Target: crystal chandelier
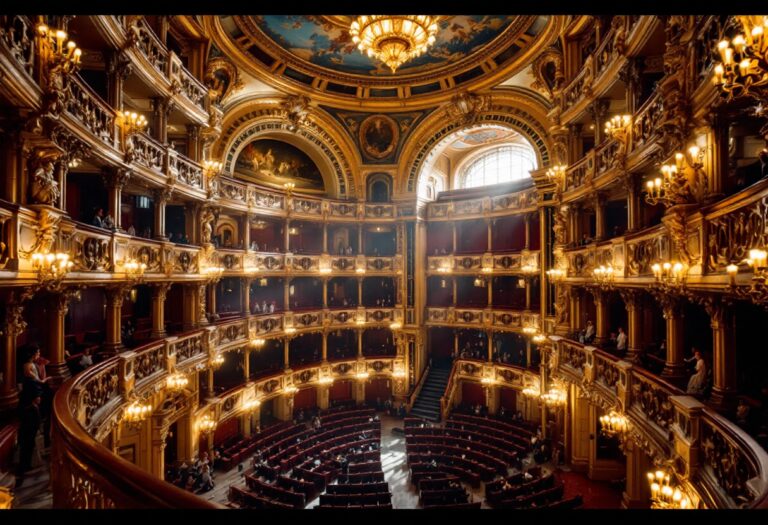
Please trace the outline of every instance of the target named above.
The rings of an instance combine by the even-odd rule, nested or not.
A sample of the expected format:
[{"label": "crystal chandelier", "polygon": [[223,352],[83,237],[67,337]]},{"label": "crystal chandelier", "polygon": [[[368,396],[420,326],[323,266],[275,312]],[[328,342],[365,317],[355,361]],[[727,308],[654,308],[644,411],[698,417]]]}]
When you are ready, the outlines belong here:
[{"label": "crystal chandelier", "polygon": [[198,430],[202,433],[208,434],[216,429],[217,423],[209,414],[205,414],[197,423]]},{"label": "crystal chandelier", "polygon": [[723,91],[728,101],[744,96],[748,96],[764,102],[768,93],[768,39],[765,34],[768,30],[768,16],[758,15],[737,17],[745,32],[737,35],[731,40],[725,39],[718,43],[717,49],[722,61],[714,67],[714,81]]},{"label": "crystal chandelier", "polygon": [[167,388],[172,391],[181,391],[188,385],[189,381],[188,377],[184,374],[178,372],[168,376],[167,381]]},{"label": "crystal chandelier", "polygon": [[393,74],[404,63],[424,53],[434,41],[438,28],[438,17],[426,15],[361,15],[350,25],[350,35],[360,51],[385,63],[391,70]]},{"label": "crystal chandelier", "polygon": [[602,265],[593,269],[593,275],[596,285],[603,289],[609,289],[613,288],[614,278],[617,272],[610,264],[607,267]]}]

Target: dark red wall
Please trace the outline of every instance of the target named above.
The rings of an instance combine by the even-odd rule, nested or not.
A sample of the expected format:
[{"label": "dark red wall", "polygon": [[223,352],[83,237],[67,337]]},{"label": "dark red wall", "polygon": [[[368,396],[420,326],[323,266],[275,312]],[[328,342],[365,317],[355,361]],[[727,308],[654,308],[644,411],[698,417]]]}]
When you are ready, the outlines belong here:
[{"label": "dark red wall", "polygon": [[437,250],[437,254],[441,254],[443,250],[447,253],[451,253],[453,248],[452,243],[453,231],[451,222],[439,222],[428,224],[427,231],[427,255],[429,256],[436,255],[435,250]]},{"label": "dark red wall", "polygon": [[476,308],[485,308],[487,305],[488,294],[487,287],[476,287],[474,284],[474,277],[468,276],[455,277],[457,278],[457,306]]},{"label": "dark red wall", "polygon": [[485,394],[481,385],[477,383],[462,381],[462,404],[476,405],[478,404],[485,405]]},{"label": "dark red wall", "polygon": [[239,419],[236,417],[232,417],[219,423],[214,433],[214,443],[221,443],[232,437],[236,436],[240,433],[239,426]]},{"label": "dark red wall", "polygon": [[353,398],[352,393],[352,381],[348,380],[336,380],[333,384],[329,389],[329,401],[337,401],[350,400]]},{"label": "dark red wall", "polygon": [[365,398],[366,402],[376,402],[378,397],[382,402],[391,396],[391,382],[386,378],[373,378],[365,385]]},{"label": "dark red wall", "polygon": [[[430,306],[448,306],[452,305],[452,297],[453,289],[452,278],[439,276],[431,276],[427,278],[427,304]],[[444,288],[440,286],[441,280],[445,280],[445,286]]]},{"label": "dark red wall", "polygon": [[454,349],[454,338],[453,329],[445,328],[429,328],[429,355],[433,357],[450,357]]},{"label": "dark red wall", "polygon": [[487,251],[487,246],[488,234],[486,224],[484,220],[466,220],[464,221],[457,221],[456,225],[457,231],[457,253],[482,253]]},{"label": "dark red wall", "polygon": [[284,251],[284,238],[282,228],[280,225],[265,221],[267,224],[266,228],[259,230],[260,229],[251,228],[250,236],[251,242],[256,242],[258,245],[259,251],[266,252]]},{"label": "dark red wall", "polygon": [[317,407],[317,391],[315,387],[311,387],[300,389],[294,396],[294,411],[302,409],[311,409]]},{"label": "dark red wall", "polygon": [[516,400],[517,398],[517,391],[510,388],[502,387],[500,394],[500,406],[504,408],[508,413],[515,413],[517,410]]},{"label": "dark red wall", "polygon": [[496,219],[492,225],[492,248],[494,252],[513,251],[519,251],[523,249],[525,245],[525,226],[523,216],[511,216]]}]

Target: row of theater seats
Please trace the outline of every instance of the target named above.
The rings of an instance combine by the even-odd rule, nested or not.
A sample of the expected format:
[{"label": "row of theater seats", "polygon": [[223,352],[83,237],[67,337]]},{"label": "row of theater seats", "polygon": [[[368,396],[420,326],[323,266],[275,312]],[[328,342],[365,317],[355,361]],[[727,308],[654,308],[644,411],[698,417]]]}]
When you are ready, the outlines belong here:
[{"label": "row of theater seats", "polygon": [[291,422],[283,422],[264,429],[259,433],[247,438],[240,436],[222,444],[221,457],[217,462],[217,467],[224,471],[229,470],[254,454],[254,451],[271,446],[274,443],[284,438],[292,436],[306,427],[303,425],[296,425]]},{"label": "row of theater seats", "polygon": [[[353,487],[358,492],[338,492],[338,488],[331,489],[328,495],[321,495],[321,507],[336,507],[391,508],[391,495],[388,490],[382,491],[383,474],[380,459],[380,421],[373,418],[373,409],[337,409],[320,415],[320,426],[314,429],[305,425],[285,425],[262,432],[257,440],[236,444],[238,455],[247,450],[253,454],[253,470],[245,475],[245,488],[230,487],[230,506],[250,508],[303,508],[337,478],[347,481],[353,480],[361,486]],[[369,481],[376,485],[373,493],[365,488],[371,476],[376,478]]]},{"label": "row of theater seats", "polygon": [[500,508],[576,508],[582,504],[582,496],[578,495],[567,499],[563,499],[564,489],[563,483],[557,479],[553,473],[543,474],[540,467],[529,468],[525,473],[520,473],[486,484],[485,489],[486,500],[490,505]]}]

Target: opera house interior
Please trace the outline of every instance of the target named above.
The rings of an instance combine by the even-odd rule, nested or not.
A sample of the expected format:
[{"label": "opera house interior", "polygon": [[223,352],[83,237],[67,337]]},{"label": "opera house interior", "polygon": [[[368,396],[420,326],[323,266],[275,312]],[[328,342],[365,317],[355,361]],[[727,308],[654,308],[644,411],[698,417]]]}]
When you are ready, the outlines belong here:
[{"label": "opera house interior", "polygon": [[230,15],[1,15],[0,37],[0,508],[347,509],[768,509],[768,358],[764,337],[768,319],[768,15]]}]

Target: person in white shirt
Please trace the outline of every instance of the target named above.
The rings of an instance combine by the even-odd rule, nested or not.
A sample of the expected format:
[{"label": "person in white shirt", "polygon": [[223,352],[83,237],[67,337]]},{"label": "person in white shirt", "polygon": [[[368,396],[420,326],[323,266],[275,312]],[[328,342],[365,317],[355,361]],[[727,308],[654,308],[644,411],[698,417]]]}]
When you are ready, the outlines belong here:
[{"label": "person in white shirt", "polygon": [[591,320],[588,320],[587,323],[584,335],[584,342],[587,343],[591,343],[595,335],[595,328]]},{"label": "person in white shirt", "polygon": [[93,361],[90,348],[86,348],[83,353],[83,354],[78,363],[80,367],[84,369],[89,367],[93,365]]},{"label": "person in white shirt", "polygon": [[627,336],[623,328],[619,326],[618,330],[618,334],[616,340],[616,347],[617,351],[625,351],[627,342]]}]

